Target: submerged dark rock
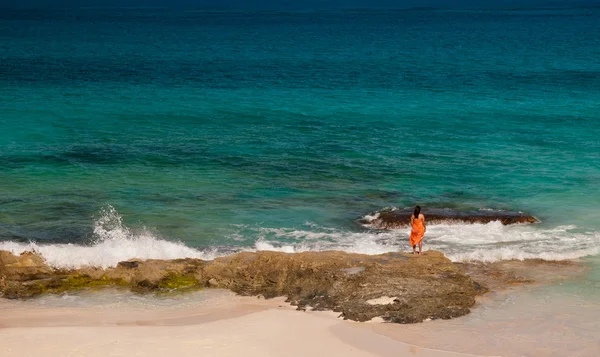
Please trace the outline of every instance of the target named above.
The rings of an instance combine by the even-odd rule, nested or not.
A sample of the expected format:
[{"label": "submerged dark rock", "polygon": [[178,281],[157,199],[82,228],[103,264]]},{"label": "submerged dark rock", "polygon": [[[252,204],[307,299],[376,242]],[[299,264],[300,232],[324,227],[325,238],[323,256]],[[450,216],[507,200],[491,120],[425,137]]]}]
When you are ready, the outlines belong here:
[{"label": "submerged dark rock", "polygon": [[[442,209],[432,208],[430,209],[423,209],[422,213],[425,215],[427,223],[432,224],[445,224],[466,223],[473,224],[477,223],[482,224],[498,221],[505,225],[539,223],[539,220],[533,216],[524,214],[519,212],[482,210],[472,211],[462,211],[451,209]],[[410,223],[410,217],[413,211],[412,207],[411,208],[397,209],[384,210],[365,216],[358,221],[369,228],[380,229],[395,229],[407,227]]]},{"label": "submerged dark rock", "polygon": [[[26,256],[15,256],[7,252],[2,252],[0,264],[0,296],[14,298],[26,298],[45,293],[59,293],[70,290],[111,286],[125,287],[137,292],[153,292],[214,287],[229,289],[241,295],[271,297],[286,296],[289,302],[300,309],[329,310],[340,312],[343,318],[358,321],[367,321],[375,317],[380,317],[387,321],[401,323],[414,323],[429,319],[447,319],[467,314],[475,302],[475,297],[480,291],[478,285],[439,252],[430,251],[420,257],[404,253],[391,253],[374,256],[336,252],[310,252],[291,254],[276,252],[240,253],[210,261],[193,259],[132,261],[119,264],[114,269],[86,268],[67,271],[53,269],[42,263],[42,258],[32,253]],[[390,297],[393,301],[372,303],[383,297]]]}]

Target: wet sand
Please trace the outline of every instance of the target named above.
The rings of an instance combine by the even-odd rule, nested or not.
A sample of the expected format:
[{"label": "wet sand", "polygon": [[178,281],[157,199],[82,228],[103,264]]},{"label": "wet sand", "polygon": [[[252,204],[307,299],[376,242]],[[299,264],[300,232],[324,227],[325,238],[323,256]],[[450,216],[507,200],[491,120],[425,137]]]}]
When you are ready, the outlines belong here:
[{"label": "wet sand", "polygon": [[0,318],[0,345],[4,347],[2,357],[41,356],[196,356],[200,355],[221,356],[346,356],[350,357],[389,356],[458,357],[464,354],[432,350],[401,342],[364,328],[365,324],[343,321],[331,312],[300,312],[284,303],[282,299],[264,300],[236,297],[223,293],[219,301],[212,301],[200,307],[158,308],[154,309],[125,307],[58,307],[30,306],[26,303],[1,302],[0,306],[4,312]]},{"label": "wet sand", "polygon": [[[489,271],[478,269],[479,274],[488,276],[488,283],[503,282],[504,290],[491,292],[479,298],[470,315],[446,321],[440,320],[408,325],[380,323],[376,321],[361,323],[341,320],[335,312],[297,311],[281,298],[266,300],[253,297],[239,297],[229,291],[215,289],[169,297],[140,296],[124,291],[109,291],[45,296],[29,301],[0,300],[0,345],[3,349],[1,357],[42,356],[227,356],[395,356],[456,357],[460,356],[551,357],[600,357],[600,306],[596,294],[586,295],[560,286],[583,278],[584,270],[573,264],[547,264],[511,262],[493,265]],[[506,288],[506,281],[535,280],[546,284],[518,284]]]},{"label": "wet sand", "polygon": [[524,292],[518,287],[517,291],[507,291],[487,296],[479,302],[469,315],[456,319],[444,321],[432,321],[419,324],[399,326],[388,324],[377,324],[368,327],[370,330],[392,338],[415,343],[428,348],[449,350],[461,353],[469,353],[479,355],[500,355],[506,357],[591,357],[600,356],[600,302],[567,294],[562,294],[542,288],[535,288]]}]

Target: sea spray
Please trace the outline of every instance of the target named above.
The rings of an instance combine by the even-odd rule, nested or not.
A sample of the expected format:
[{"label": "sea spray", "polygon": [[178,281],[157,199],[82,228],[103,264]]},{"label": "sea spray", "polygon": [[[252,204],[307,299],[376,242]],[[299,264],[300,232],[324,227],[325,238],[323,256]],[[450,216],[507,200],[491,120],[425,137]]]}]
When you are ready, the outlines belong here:
[{"label": "sea spray", "polygon": [[180,242],[169,241],[157,237],[147,229],[142,229],[134,232],[124,225],[121,216],[114,207],[109,205],[101,210],[94,222],[94,237],[93,244],[89,245],[61,244],[40,244],[33,242],[28,243],[0,242],[0,250],[6,250],[18,255],[25,251],[35,251],[42,255],[50,266],[61,268],[79,268],[85,266],[95,266],[104,268],[116,266],[118,262],[136,258],[141,259],[165,259],[190,258],[213,259],[214,255],[210,250],[202,251],[189,247]]},{"label": "sea spray", "polygon": [[[89,245],[63,244],[20,243],[9,241],[0,242],[0,249],[19,254],[25,251],[35,251],[42,255],[51,266],[63,268],[76,268],[85,266],[114,267],[118,262],[133,259],[162,259],[195,258],[207,260],[241,251],[276,251],[288,253],[311,251],[329,251],[333,250],[372,255],[390,252],[410,250],[408,242],[409,229],[402,229],[385,231],[375,230],[345,230],[323,227],[307,222],[306,229],[235,225],[235,229],[241,230],[251,243],[244,246],[190,247],[181,242],[166,239],[146,228],[131,229],[124,224],[122,217],[113,206],[109,205],[100,210],[94,221],[93,242]],[[430,224],[425,235],[425,249],[439,250],[456,262],[473,261],[492,262],[502,260],[520,260],[529,259],[562,260],[575,259],[600,253],[600,233],[595,231],[582,231],[573,225],[545,228],[535,225],[504,226],[499,221],[486,224]]]},{"label": "sea spray", "polygon": [[[595,231],[581,231],[575,226],[562,226],[551,228],[529,225],[504,226],[499,221],[486,224],[430,224],[425,235],[425,248],[442,251],[453,261],[478,261],[491,262],[500,260],[523,259],[564,260],[574,259],[597,254],[600,250],[600,233]],[[410,251],[408,237],[410,232],[408,228],[386,231],[373,230],[363,231],[325,230],[321,231],[290,229],[253,228],[258,239],[255,248],[259,250],[274,250],[287,252],[338,250],[355,253],[370,254],[379,254],[395,251]]]}]

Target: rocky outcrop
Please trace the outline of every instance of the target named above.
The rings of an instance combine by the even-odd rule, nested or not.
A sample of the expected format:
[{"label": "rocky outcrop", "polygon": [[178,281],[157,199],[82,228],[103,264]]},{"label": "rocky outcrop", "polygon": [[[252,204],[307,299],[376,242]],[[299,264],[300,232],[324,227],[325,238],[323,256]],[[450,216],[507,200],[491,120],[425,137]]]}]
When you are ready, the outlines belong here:
[{"label": "rocky outcrop", "polygon": [[536,282],[545,283],[581,275],[586,271],[585,267],[574,262],[549,262],[540,260],[504,261],[493,263],[452,263],[439,252],[429,251],[420,257],[404,253],[390,253],[374,256],[336,252],[310,252],[291,254],[276,252],[240,253],[210,261],[193,259],[130,261],[121,262],[114,268],[105,269],[88,267],[69,271],[54,269],[45,264],[43,258],[33,252],[17,256],[0,250],[0,296],[7,298],[28,298],[45,293],[62,293],[66,291],[112,287],[126,288],[141,293],[165,293],[208,288],[225,288],[242,295],[270,297],[286,296],[289,302],[300,309],[333,310],[345,318],[357,321],[367,321],[378,316],[387,321],[401,323],[414,323],[429,319],[447,319],[467,314],[475,302],[475,297],[489,290],[499,290],[509,286]]},{"label": "rocky outcrop", "polygon": [[[402,253],[394,253],[372,256],[334,252],[288,254],[268,252],[242,253],[229,257],[218,259],[207,266],[204,270],[211,285],[230,289],[242,295],[287,296],[290,302],[302,309],[309,307],[319,310],[330,310],[341,312],[343,317],[357,321],[366,321],[379,316],[388,321],[403,323],[420,322],[427,318],[450,318],[464,315],[475,302],[474,298],[478,292],[477,285],[465,275],[460,273],[452,263],[439,252],[430,252],[423,256],[414,256]],[[367,302],[385,296],[395,297],[392,304],[374,305]]]},{"label": "rocky outcrop", "polygon": [[127,288],[140,292],[163,292],[214,287],[229,289],[241,295],[261,295],[267,298],[286,295],[289,302],[301,309],[331,310],[339,312],[344,318],[359,321],[367,321],[375,317],[380,317],[387,321],[401,323],[414,323],[429,319],[447,319],[467,314],[475,302],[475,296],[485,290],[439,252],[430,251],[420,257],[404,253],[391,253],[374,256],[336,252],[311,252],[291,254],[272,252],[240,253],[210,261],[183,259],[167,261],[156,260],[120,262],[117,267],[108,269],[86,268],[69,271],[54,270],[44,264],[40,256],[32,253],[15,256],[7,252],[0,252],[0,295],[9,298],[25,298],[45,293],[59,293],[69,290],[115,286]]},{"label": "rocky outcrop", "polygon": [[43,258],[40,256],[32,252],[26,252],[18,256],[6,251],[0,251],[0,277],[7,281],[26,281],[44,278],[50,276],[54,270],[47,266]]},{"label": "rocky outcrop", "polygon": [[[483,224],[498,221],[505,225],[539,223],[538,218],[518,212],[502,211],[463,211],[448,209],[437,209],[425,209],[421,212],[425,215],[427,224],[449,224],[456,223]],[[410,217],[413,212],[413,208],[405,208],[403,209],[392,209],[375,212],[360,219],[359,223],[370,228],[379,229],[395,229],[407,227],[410,223]]]}]

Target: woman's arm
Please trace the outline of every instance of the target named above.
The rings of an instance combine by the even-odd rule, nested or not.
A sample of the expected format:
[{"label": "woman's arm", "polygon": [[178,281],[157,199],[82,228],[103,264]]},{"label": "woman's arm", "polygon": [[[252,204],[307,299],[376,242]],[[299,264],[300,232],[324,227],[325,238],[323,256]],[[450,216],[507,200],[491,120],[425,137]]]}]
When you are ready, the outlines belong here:
[{"label": "woman's arm", "polygon": [[423,214],[419,215],[421,216],[423,222],[424,232],[426,232],[426,229],[425,218]]}]

